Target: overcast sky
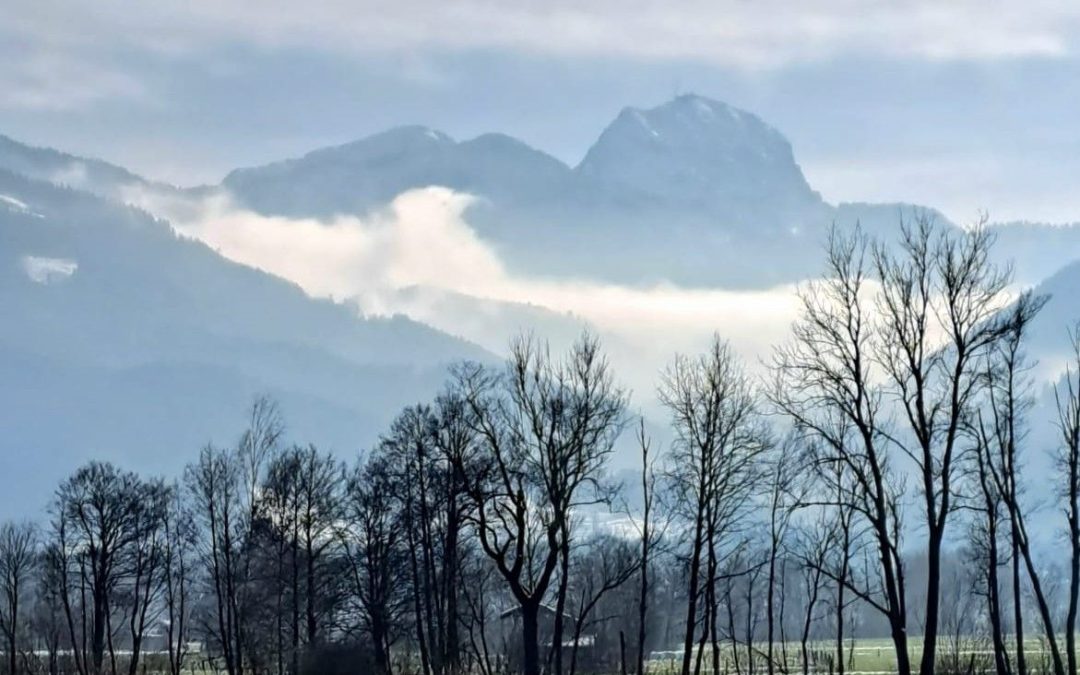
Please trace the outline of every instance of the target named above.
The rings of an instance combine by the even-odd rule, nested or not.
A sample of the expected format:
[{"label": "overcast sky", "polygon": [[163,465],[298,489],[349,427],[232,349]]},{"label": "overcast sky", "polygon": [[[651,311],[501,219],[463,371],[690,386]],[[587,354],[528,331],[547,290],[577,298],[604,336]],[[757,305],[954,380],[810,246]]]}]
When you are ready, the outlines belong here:
[{"label": "overcast sky", "polygon": [[33,143],[104,158],[146,175],[180,184],[218,181],[230,168],[297,155],[322,145],[341,143],[399,124],[422,123],[461,137],[501,130],[574,164],[621,107],[656,105],[678,93],[693,92],[732,103],[761,115],[790,138],[809,181],[829,200],[904,200],[936,206],[958,221],[971,221],[982,208],[994,219],[1080,221],[1080,3],[1064,2],[740,1],[647,2],[640,0],[399,0],[377,3],[360,0],[152,0],[6,0],[0,10],[0,132]]}]

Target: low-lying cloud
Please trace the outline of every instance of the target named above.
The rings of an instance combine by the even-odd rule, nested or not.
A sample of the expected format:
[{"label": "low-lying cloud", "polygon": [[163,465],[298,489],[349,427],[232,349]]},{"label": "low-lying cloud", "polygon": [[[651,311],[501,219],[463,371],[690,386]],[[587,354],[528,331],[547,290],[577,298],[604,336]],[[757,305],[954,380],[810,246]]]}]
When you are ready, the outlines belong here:
[{"label": "low-lying cloud", "polygon": [[500,261],[460,217],[472,198],[439,187],[403,193],[385,209],[366,218],[344,215],[328,222],[311,219],[261,215],[236,206],[227,193],[217,193],[183,212],[165,213],[181,233],[200,239],[231,259],[294,281],[310,294],[340,299],[363,296],[377,289],[434,286],[471,294],[481,292],[506,274]]},{"label": "low-lying cloud", "polygon": [[141,196],[131,200],[169,219],[180,233],[201,240],[233,260],[291,280],[313,296],[356,300],[366,314],[404,314],[497,351],[503,351],[513,331],[532,330],[560,347],[585,325],[601,335],[621,378],[637,391],[651,393],[658,372],[676,352],[693,352],[702,349],[715,331],[724,336],[751,362],[784,336],[797,305],[792,286],[760,291],[732,291],[710,288],[686,288],[670,284],[635,287],[584,279],[532,278],[513,273],[469,225],[465,216],[472,197],[443,188],[431,187],[404,192],[382,210],[366,217],[340,216],[330,221],[262,215],[241,207],[224,191],[198,201]]},{"label": "low-lying cloud", "polygon": [[[562,350],[587,327],[600,336],[621,381],[635,391],[637,404],[652,408],[658,374],[677,353],[696,353],[704,349],[715,332],[730,341],[752,370],[757,370],[775,346],[786,339],[800,306],[794,285],[758,290],[684,287],[668,283],[640,286],[624,285],[586,278],[531,277],[514,272],[467,222],[467,210],[474,197],[438,186],[406,191],[380,210],[364,217],[344,215],[329,221],[258,214],[241,206],[224,190],[201,199],[132,192],[128,200],[170,220],[179,233],[201,240],[228,258],[290,280],[313,296],[355,301],[366,315],[403,314],[502,354],[515,333],[530,331]],[[1045,353],[1039,379],[1054,379],[1061,360]],[[1020,287],[1011,289],[1003,302],[1015,296]]]}]

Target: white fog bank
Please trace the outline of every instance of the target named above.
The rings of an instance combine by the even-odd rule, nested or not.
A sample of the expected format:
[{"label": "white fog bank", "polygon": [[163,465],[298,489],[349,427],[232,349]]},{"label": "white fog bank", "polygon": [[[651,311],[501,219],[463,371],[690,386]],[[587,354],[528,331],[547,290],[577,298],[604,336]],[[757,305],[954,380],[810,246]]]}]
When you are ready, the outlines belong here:
[{"label": "white fog bank", "polygon": [[560,348],[585,324],[602,336],[620,378],[641,397],[652,398],[658,372],[676,353],[703,350],[714,331],[727,338],[752,365],[786,334],[796,308],[794,286],[758,291],[734,291],[715,288],[686,288],[667,283],[638,288],[584,279],[527,277],[513,273],[465,220],[466,210],[473,198],[444,188],[432,187],[404,192],[381,211],[366,217],[340,216],[331,221],[262,215],[240,207],[224,192],[195,202],[137,194],[131,201],[171,221],[179,233],[199,239],[231,259],[293,281],[313,296],[356,300],[366,315],[404,314],[499,353],[517,330],[533,330]]}]

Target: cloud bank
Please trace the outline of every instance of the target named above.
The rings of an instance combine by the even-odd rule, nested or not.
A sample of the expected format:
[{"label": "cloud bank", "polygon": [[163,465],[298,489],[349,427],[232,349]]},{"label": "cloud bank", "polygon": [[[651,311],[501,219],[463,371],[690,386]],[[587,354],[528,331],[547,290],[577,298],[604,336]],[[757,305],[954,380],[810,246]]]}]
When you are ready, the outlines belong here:
[{"label": "cloud bank", "polygon": [[143,204],[169,217],[181,233],[202,240],[231,259],[294,281],[310,294],[341,299],[362,296],[376,289],[434,286],[471,294],[481,293],[506,275],[501,262],[464,221],[462,214],[472,197],[438,187],[403,193],[384,210],[366,219],[346,215],[326,223],[313,219],[265,216],[237,207],[227,193],[219,193],[200,202],[173,205],[162,210],[161,205]]},{"label": "cloud bank", "polygon": [[752,363],[785,335],[796,308],[793,287],[762,291],[732,291],[661,284],[647,287],[622,286],[583,279],[529,278],[507,269],[493,248],[479,238],[464,217],[472,197],[437,186],[405,192],[381,211],[368,217],[341,216],[331,222],[261,215],[237,206],[224,191],[202,200],[164,199],[159,195],[133,195],[130,201],[169,219],[180,233],[202,240],[228,258],[294,281],[311,295],[356,301],[366,314],[404,314],[499,352],[517,330],[534,330],[560,348],[586,325],[601,336],[621,377],[635,390],[650,396],[659,370],[677,353],[702,350],[714,332],[720,332]]},{"label": "cloud bank", "polygon": [[683,59],[739,68],[769,68],[807,60],[823,60],[854,53],[927,60],[982,59],[1062,56],[1073,52],[1080,11],[1076,4],[1059,0],[988,4],[974,0],[875,2],[855,0],[797,3],[786,0],[682,0],[673,3],[654,0],[523,1],[493,4],[486,0],[462,0],[450,3],[421,0],[394,2],[323,0],[301,3],[284,0],[245,1],[167,0],[140,4],[111,0],[74,4],[57,0],[16,0],[9,32],[48,39],[53,44],[84,45],[99,37],[161,53],[184,55],[209,45],[241,43],[269,49],[316,45],[336,52],[361,53],[379,50],[408,54],[417,50],[468,50],[501,49],[550,56]]},{"label": "cloud bank", "polygon": [[[655,411],[657,377],[677,353],[699,354],[715,333],[728,340],[753,372],[761,372],[774,347],[786,340],[801,305],[794,284],[761,290],[686,287],[665,283],[637,287],[583,278],[528,277],[509,268],[490,244],[481,239],[465,218],[474,197],[442,187],[430,187],[404,192],[381,210],[364,217],[341,216],[331,221],[263,215],[239,206],[225,190],[203,198],[133,192],[127,200],[169,219],[178,232],[205,242],[228,258],[293,281],[312,296],[355,302],[366,315],[403,314],[502,354],[514,335],[529,330],[561,351],[587,327],[600,336],[621,381],[633,390],[638,404]],[[1040,354],[1039,380],[1054,379],[1062,365],[1058,354]],[[934,322],[929,328],[932,343],[944,344],[943,327]],[[1016,284],[1001,297],[1002,308],[1023,288]],[[868,307],[873,308],[878,286],[867,283]]]},{"label": "cloud bank", "polygon": [[[759,71],[860,56],[928,62],[1074,57],[1080,45],[1080,4],[1056,0],[988,4],[974,0],[874,2],[852,0],[800,3],[787,0],[681,0],[672,3],[655,0],[557,0],[492,3],[487,0],[403,0],[396,2],[317,0],[301,3],[290,0],[158,0],[149,3],[103,0],[75,4],[62,0],[10,0],[0,30],[0,48],[18,56],[0,62],[0,109],[74,110],[119,98],[148,104],[154,100],[150,85],[138,76],[139,54],[171,62],[196,61],[210,74],[222,66],[213,55],[239,49],[321,52],[356,60],[375,54],[394,55],[406,64],[447,53],[499,52],[564,59],[688,62],[744,71]],[[429,68],[420,66],[420,77],[430,77]]]}]

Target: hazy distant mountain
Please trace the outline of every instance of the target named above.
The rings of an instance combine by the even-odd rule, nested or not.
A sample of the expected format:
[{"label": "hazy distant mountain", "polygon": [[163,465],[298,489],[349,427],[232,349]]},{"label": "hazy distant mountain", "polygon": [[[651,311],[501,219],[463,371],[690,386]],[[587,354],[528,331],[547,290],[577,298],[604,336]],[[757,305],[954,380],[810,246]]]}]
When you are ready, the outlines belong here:
[{"label": "hazy distant mountain", "polygon": [[[685,95],[651,109],[625,108],[604,131],[575,168],[508,136],[488,133],[464,142],[423,126],[403,126],[345,145],[315,150],[302,157],[230,172],[221,185],[242,204],[261,213],[328,218],[336,214],[362,214],[379,209],[406,190],[436,184],[478,196],[467,218],[483,237],[494,244],[513,270],[529,274],[585,276],[633,284],[667,280],[685,284],[760,287],[807,277],[820,270],[819,250],[832,223],[847,227],[859,222],[869,232],[894,237],[901,214],[930,209],[905,204],[825,203],[806,181],[785,136],[755,115],[703,96]],[[0,135],[0,168],[117,199],[127,198],[133,190],[176,191],[174,187],[146,180],[112,164],[23,145]],[[1033,283],[1080,254],[1080,228],[1011,223],[993,226],[1023,282]],[[949,226],[947,218],[935,212],[936,219]]]},{"label": "hazy distant mountain", "polygon": [[603,132],[576,169],[509,136],[489,133],[460,143],[441,132],[418,126],[399,127],[349,144],[314,151],[300,158],[231,172],[222,183],[248,206],[265,213],[316,216],[363,212],[383,205],[409,188],[438,185],[476,194],[504,208],[529,206],[546,209],[646,208],[681,213],[744,211],[767,212],[770,222],[783,213],[798,213],[823,206],[819,195],[811,190],[794,159],[791,146],[783,136],[754,115],[705,98],[687,95],[651,110],[627,108]]},{"label": "hazy distant mountain", "polygon": [[280,399],[297,436],[350,454],[372,440],[401,406],[429,397],[445,378],[445,364],[462,358],[487,359],[492,356],[477,347],[405,318],[362,320],[354,308],[309,298],[294,284],[226,260],[201,243],[177,237],[168,224],[139,211],[91,195],[0,171],[0,303],[5,315],[0,327],[0,443],[8,468],[26,477],[0,501],[0,512],[22,497],[40,499],[72,463],[89,457],[124,458],[137,468],[175,471],[209,439],[230,442],[253,395],[267,391]]},{"label": "hazy distant mountain", "polygon": [[75,156],[49,148],[35,147],[20,143],[4,135],[0,135],[0,168],[30,178],[85,191],[115,199],[122,199],[124,191],[133,187],[167,189],[174,189],[169,186],[144,179],[121,167],[99,160]]},{"label": "hazy distant mountain", "polygon": [[790,281],[817,272],[818,260],[805,253],[820,246],[829,224],[894,213],[895,207],[852,205],[839,209],[826,204],[807,183],[784,136],[752,114],[700,96],[686,95],[650,110],[627,108],[608,126],[575,169],[508,136],[492,134],[461,142],[426,127],[402,127],[346,145],[314,151],[300,158],[231,172],[221,184],[245,205],[263,213],[323,217],[344,213],[363,213],[383,205],[405,190],[437,184],[481,197],[467,216],[483,237],[495,244],[514,270],[534,274],[587,276],[629,283],[667,280],[698,285],[761,286]]},{"label": "hazy distant mountain", "polygon": [[639,205],[668,212],[701,212],[738,220],[741,227],[761,233],[763,228],[780,228],[784,236],[810,213],[817,215],[824,205],[819,195],[811,189],[796,163],[790,143],[781,134],[753,114],[699,96],[685,95],[652,109],[625,108],[603,132],[576,169],[578,175],[603,187],[607,193]]},{"label": "hazy distant mountain", "polygon": [[1045,278],[1060,268],[1074,261],[1080,260],[1080,223],[1058,225],[1020,222],[994,224],[991,228],[997,238],[996,246],[998,254],[1014,263],[1019,281],[1026,284],[1031,284]]},{"label": "hazy distant mountain", "polygon": [[1080,325],[1080,258],[1057,271],[1036,286],[1035,292],[1050,296],[1048,302],[1033,323],[1029,348],[1037,359],[1055,359],[1056,363],[1050,365],[1060,365],[1067,356],[1069,345],[1069,331],[1075,331]]},{"label": "hazy distant mountain", "polygon": [[[341,213],[363,213],[380,207],[405,190],[437,184],[481,197],[467,216],[483,237],[495,244],[514,270],[533,274],[587,276],[627,283],[667,280],[691,285],[764,286],[804,278],[821,270],[818,252],[832,223],[847,227],[859,221],[868,232],[894,236],[902,212],[910,218],[915,210],[932,210],[903,204],[827,204],[808,184],[785,137],[755,115],[704,97],[688,94],[651,109],[626,108],[606,127],[575,169],[510,137],[491,133],[462,143],[427,127],[401,127],[349,144],[314,151],[300,158],[232,172],[222,184],[244,204],[263,213],[323,217]],[[1041,279],[1045,259],[1064,263],[1072,254],[1031,228],[1000,227],[1003,237],[1016,246],[1020,276]],[[1070,242],[1080,240],[1080,228],[1072,228]],[[944,215],[934,213],[937,220],[951,227]]]},{"label": "hazy distant mountain", "polygon": [[442,133],[421,126],[404,126],[345,145],[317,150],[302,157],[255,168],[235,170],[226,176],[222,185],[241,198],[244,204],[260,212],[296,216],[330,216],[343,213],[363,213],[386,204],[399,194],[411,188],[439,185],[517,206],[547,198],[563,198],[567,189],[572,187],[573,172],[558,160],[505,135],[489,134],[460,143]]},{"label": "hazy distant mountain", "polygon": [[[819,249],[831,223],[849,226],[858,221],[870,232],[893,235],[900,215],[921,207],[902,204],[826,204],[806,181],[784,136],[755,115],[704,97],[685,95],[651,109],[625,108],[604,131],[575,169],[505,134],[487,134],[462,142],[423,126],[403,126],[349,144],[316,150],[300,158],[231,172],[221,184],[244,205],[265,214],[327,218],[339,213],[362,214],[381,208],[405,190],[437,184],[480,197],[467,216],[485,239],[492,241],[515,270],[531,274],[588,276],[628,283],[668,280],[697,285],[762,286],[799,279],[818,272],[820,259],[806,252]],[[34,148],[0,135],[0,169],[122,201],[136,191],[174,192],[178,188],[150,181],[114,165],[45,148]],[[1073,258],[1080,242],[1080,227],[1011,224],[995,226],[1024,280],[1034,281]]]}]

